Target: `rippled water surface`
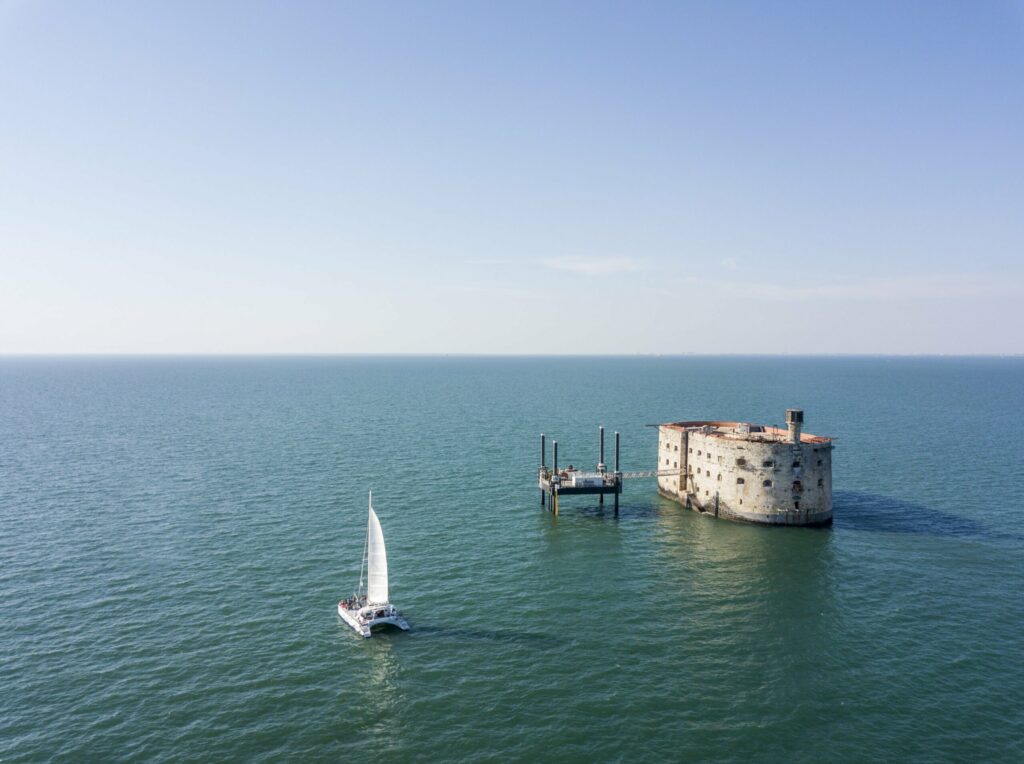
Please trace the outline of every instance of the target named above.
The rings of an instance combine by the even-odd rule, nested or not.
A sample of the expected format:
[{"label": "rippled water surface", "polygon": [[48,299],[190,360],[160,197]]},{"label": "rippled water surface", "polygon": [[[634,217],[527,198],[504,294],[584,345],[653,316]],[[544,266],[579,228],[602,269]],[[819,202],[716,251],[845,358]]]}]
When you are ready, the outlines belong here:
[{"label": "rippled water surface", "polygon": [[[0,360],[0,761],[201,760],[558,761],[766,760],[1021,761],[1024,757],[1024,447],[1024,361],[1017,359],[740,358],[546,359],[318,358],[34,359]],[[563,500],[558,519],[541,510],[535,484],[540,431],[559,440],[561,463],[594,464],[597,424],[622,432],[624,469],[654,469],[657,436],[645,423],[705,417],[779,423],[792,405],[805,408],[807,432],[834,435],[835,524],[831,529],[760,528],[701,517],[657,496],[652,479],[629,483],[618,518],[587,496]],[[367,489],[372,487],[388,544],[392,596],[414,628],[361,641],[339,621],[335,603],[355,585],[362,553]]]}]

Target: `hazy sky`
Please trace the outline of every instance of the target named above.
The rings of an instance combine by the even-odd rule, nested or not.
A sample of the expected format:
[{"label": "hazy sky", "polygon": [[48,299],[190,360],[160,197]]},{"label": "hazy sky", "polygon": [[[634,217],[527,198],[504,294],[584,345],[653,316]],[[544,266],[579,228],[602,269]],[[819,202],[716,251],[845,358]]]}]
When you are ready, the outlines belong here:
[{"label": "hazy sky", "polygon": [[0,2],[0,352],[381,352],[522,353],[1022,353],[1024,346],[1024,2],[968,2],[442,3]]}]

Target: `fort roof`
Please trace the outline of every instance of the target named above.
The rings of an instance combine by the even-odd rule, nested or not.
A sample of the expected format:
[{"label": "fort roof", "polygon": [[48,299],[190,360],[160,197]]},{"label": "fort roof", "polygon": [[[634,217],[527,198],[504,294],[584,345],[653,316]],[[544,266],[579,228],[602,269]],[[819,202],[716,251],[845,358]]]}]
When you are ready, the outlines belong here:
[{"label": "fort roof", "polygon": [[[689,431],[694,430],[700,430],[711,436],[735,440],[742,440],[762,442],[788,442],[789,435],[788,430],[771,426],[753,424],[745,422],[704,420],[665,423],[660,426],[672,429]],[[800,443],[821,444],[828,444],[833,440],[829,437],[800,433]]]}]

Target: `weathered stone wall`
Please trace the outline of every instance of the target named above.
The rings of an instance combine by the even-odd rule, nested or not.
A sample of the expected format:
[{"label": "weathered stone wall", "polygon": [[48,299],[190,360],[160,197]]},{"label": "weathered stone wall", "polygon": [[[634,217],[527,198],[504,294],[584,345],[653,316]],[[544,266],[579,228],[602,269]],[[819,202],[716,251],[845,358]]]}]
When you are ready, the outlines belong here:
[{"label": "weathered stone wall", "polygon": [[684,457],[678,460],[687,472],[683,479],[659,478],[659,492],[698,510],[729,518],[759,523],[804,525],[826,523],[831,520],[831,443],[813,441],[797,443],[754,440],[668,425],[659,428],[659,469],[671,468],[664,461],[676,462],[674,449],[678,445]]},{"label": "weathered stone wall", "polygon": [[[658,470],[686,469],[687,453],[686,446],[687,434],[684,429],[661,426],[659,430]],[[658,476],[658,482],[659,490],[678,496],[685,486],[684,482],[679,476]]]}]

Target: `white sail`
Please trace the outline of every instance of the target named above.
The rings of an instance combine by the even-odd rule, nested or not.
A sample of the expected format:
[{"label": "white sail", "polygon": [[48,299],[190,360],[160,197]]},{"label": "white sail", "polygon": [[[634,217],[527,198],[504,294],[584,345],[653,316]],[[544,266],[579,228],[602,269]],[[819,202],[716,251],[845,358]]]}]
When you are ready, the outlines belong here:
[{"label": "white sail", "polygon": [[368,579],[367,598],[369,603],[389,603],[387,561],[383,535],[380,523],[371,505],[369,509],[369,517],[367,551],[367,559]]}]

